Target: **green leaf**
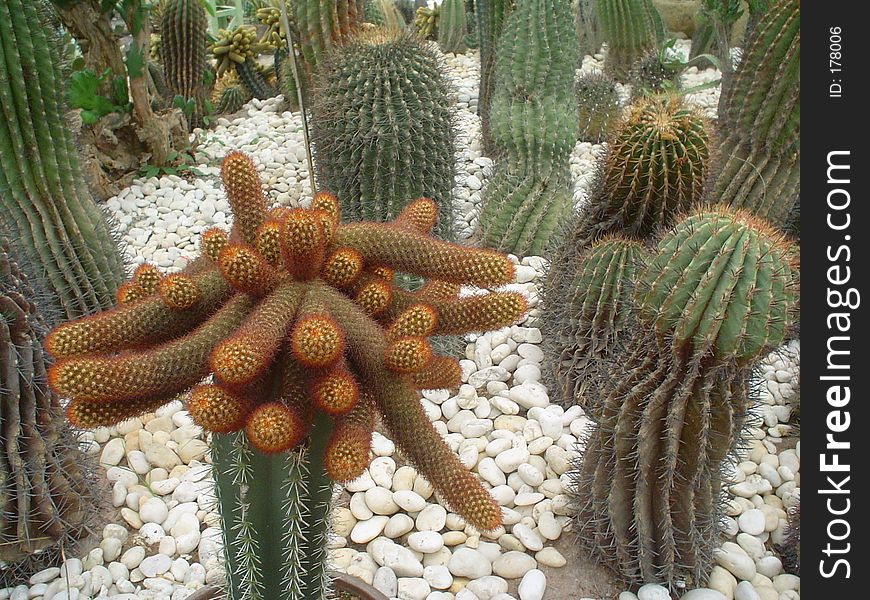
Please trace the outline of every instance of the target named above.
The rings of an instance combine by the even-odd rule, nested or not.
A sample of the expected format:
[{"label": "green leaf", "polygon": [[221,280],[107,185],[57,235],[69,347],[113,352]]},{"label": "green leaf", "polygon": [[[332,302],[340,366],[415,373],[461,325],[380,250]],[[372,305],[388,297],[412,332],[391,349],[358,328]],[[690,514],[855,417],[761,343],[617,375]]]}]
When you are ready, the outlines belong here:
[{"label": "green leaf", "polygon": [[128,75],[132,78],[143,76],[145,63],[144,56],[142,50],[134,42],[129,49],[125,61],[127,67]]},{"label": "green leaf", "polygon": [[82,110],[80,114],[83,124],[87,125],[91,125],[95,124],[98,120],[98,116],[95,112],[88,110]]},{"label": "green leaf", "polygon": [[212,18],[216,17],[216,10],[215,3],[211,1],[207,0],[201,0],[201,3],[205,9]]},{"label": "green leaf", "polygon": [[122,75],[118,75],[113,78],[112,83],[112,97],[116,105],[126,105],[129,100],[128,90],[126,77]]},{"label": "green leaf", "polygon": [[99,77],[89,69],[71,73],[67,89],[67,99],[70,107],[82,109],[93,112],[96,118],[114,111],[116,107],[112,100],[100,94],[99,89],[110,72],[107,68],[103,75]]}]

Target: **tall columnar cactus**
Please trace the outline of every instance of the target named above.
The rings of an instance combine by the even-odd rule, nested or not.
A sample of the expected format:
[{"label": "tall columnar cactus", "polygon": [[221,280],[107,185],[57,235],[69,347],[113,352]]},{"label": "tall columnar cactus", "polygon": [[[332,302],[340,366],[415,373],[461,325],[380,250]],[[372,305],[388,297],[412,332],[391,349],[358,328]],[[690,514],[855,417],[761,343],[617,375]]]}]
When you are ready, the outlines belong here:
[{"label": "tall columnar cactus", "polygon": [[109,226],[87,189],[80,170],[74,141],[64,121],[63,86],[56,48],[41,16],[41,10],[51,10],[44,3],[21,0],[0,0],[0,103],[4,108],[4,116],[0,121],[0,222],[31,263],[39,268],[51,292],[54,308],[67,317],[78,316],[109,305],[124,273],[124,265]]},{"label": "tall columnar cactus", "polygon": [[619,95],[615,80],[600,72],[594,72],[577,79],[575,87],[579,121],[579,140],[595,143],[599,143],[605,140],[606,136],[614,129],[622,112]]},{"label": "tall columnar cactus", "polygon": [[475,5],[480,57],[481,61],[478,106],[478,114],[481,119],[481,133],[485,152],[491,156],[495,153],[490,133],[489,116],[495,65],[496,48],[506,19],[513,9],[513,0],[476,0]]},{"label": "tall columnar cactus", "polygon": [[752,363],[785,340],[795,302],[793,271],[794,250],[778,232],[747,212],[730,213],[725,208],[692,213],[664,236],[640,273],[634,294],[639,331],[613,359],[610,377],[600,377],[594,405],[602,407],[580,463],[574,467],[574,526],[580,534],[577,539],[627,580],[638,583],[657,581],[679,590],[705,584],[721,529],[721,487],[725,462],[733,459],[751,400],[747,384]]},{"label": "tall columnar cactus", "polygon": [[552,292],[560,300],[548,306],[547,334],[543,348],[557,385],[557,397],[566,406],[577,404],[591,415],[597,414],[599,408],[590,403],[585,389],[596,384],[602,364],[630,326],[631,295],[638,266],[647,255],[642,243],[614,235],[606,237],[595,244],[575,265],[569,266],[570,272],[564,280],[564,288]]},{"label": "tall columnar cactus", "polygon": [[608,72],[615,77],[622,78],[627,76],[633,63],[655,48],[657,41],[664,36],[664,29],[661,17],[651,0],[597,0],[596,11],[608,49],[605,65]]},{"label": "tall columnar cactus", "polygon": [[162,12],[161,23],[161,54],[166,82],[173,97],[179,95],[186,100],[195,99],[195,107],[192,112],[189,124],[191,128],[198,127],[202,124],[203,101],[205,100],[204,77],[206,62],[206,35],[208,24],[205,10],[199,0],[167,0]]},{"label": "tall columnar cactus", "polygon": [[310,73],[317,72],[321,64],[333,49],[347,41],[357,30],[364,17],[359,11],[355,0],[296,0],[294,4],[294,18],[300,34],[299,43],[305,63]]},{"label": "tall columnar cactus", "polygon": [[489,246],[520,255],[541,254],[560,221],[570,212],[572,203],[569,158],[577,138],[578,122],[574,92],[574,75],[579,53],[569,0],[529,0],[520,4],[507,20],[498,47],[494,90],[490,110],[491,137],[500,151],[498,164],[492,181],[484,192],[480,226],[483,242]]},{"label": "tall columnar cactus", "polygon": [[95,495],[95,477],[71,429],[64,422],[59,399],[48,391],[45,378],[48,361],[42,348],[42,337],[48,329],[35,303],[36,296],[28,283],[34,274],[23,274],[8,253],[7,242],[0,237],[0,432],[0,532],[0,586],[15,585],[35,572],[58,561],[62,550],[73,552],[79,541],[91,536],[100,500]]},{"label": "tall columnar cactus", "polygon": [[436,52],[409,35],[375,31],[359,36],[335,54],[323,72],[314,95],[311,128],[318,178],[322,186],[333,191],[341,203],[343,217],[349,220],[387,220],[396,216],[411,198],[425,196],[434,200],[438,207],[437,233],[445,239],[452,235],[453,221],[451,194],[454,183],[454,131],[449,84],[442,74],[441,61]]},{"label": "tall columnar cactus", "polygon": [[[289,599],[321,597],[328,482],[356,479],[368,464],[375,413],[379,413],[404,455],[468,523],[485,532],[501,524],[501,509],[433,429],[418,401],[417,390],[458,386],[461,372],[456,360],[435,354],[426,338],[431,335],[452,335],[510,325],[527,311],[524,296],[511,292],[491,292],[460,299],[459,284],[491,289],[513,280],[513,265],[503,254],[438,241],[429,235],[438,214],[434,202],[424,198],[408,204],[391,223],[339,223],[339,201],[329,193],[316,193],[310,209],[268,208],[253,162],[242,153],[231,152],[222,164],[222,177],[235,219],[231,234],[215,229],[203,232],[200,256],[181,272],[164,276],[152,265],[141,265],[119,292],[119,305],[111,310],[58,326],[46,339],[46,349],[58,359],[48,372],[51,386],[69,399],[68,418],[83,429],[107,425],[155,408],[192,387],[186,406],[192,418],[214,436],[218,492],[225,521],[231,598]],[[412,294],[393,285],[393,269],[429,278],[423,288]]]},{"label": "tall columnar cactus", "polygon": [[577,0],[575,7],[575,26],[582,55],[593,55],[600,52],[604,39],[600,21],[597,15],[597,0]]},{"label": "tall columnar cactus", "polygon": [[467,34],[467,26],[464,0],[443,0],[440,6],[440,17],[438,27],[438,44],[443,53],[463,53],[466,49],[465,38]]},{"label": "tall columnar cactus", "polygon": [[800,0],[778,0],[760,19],[747,40],[742,60],[731,78],[725,83],[719,105],[720,123],[723,139],[714,156],[714,166],[707,187],[709,201],[747,209],[781,227],[785,228],[800,192]]}]

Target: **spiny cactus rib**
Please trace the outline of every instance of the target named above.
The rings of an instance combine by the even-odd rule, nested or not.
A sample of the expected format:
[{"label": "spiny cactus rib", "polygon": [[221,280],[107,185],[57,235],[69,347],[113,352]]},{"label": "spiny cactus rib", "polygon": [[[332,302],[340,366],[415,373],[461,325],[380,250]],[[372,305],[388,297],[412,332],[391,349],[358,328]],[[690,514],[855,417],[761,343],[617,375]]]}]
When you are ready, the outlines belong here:
[{"label": "spiny cactus rib", "polygon": [[299,43],[303,57],[308,68],[313,71],[318,69],[321,64],[336,47],[346,42],[357,29],[362,21],[363,15],[358,12],[355,0],[339,0],[332,2],[326,2],[322,0],[301,0],[294,3],[294,16],[300,35]]},{"label": "spiny cactus rib", "polygon": [[633,63],[654,49],[661,27],[661,17],[650,0],[596,0],[596,14],[601,25],[608,48],[606,60],[606,70],[615,77],[625,77]]},{"label": "spiny cactus rib", "polygon": [[[513,265],[504,255],[439,241],[421,232],[432,224],[433,203],[425,198],[409,203],[399,222],[339,225],[338,203],[330,194],[318,194],[311,209],[265,209],[263,192],[246,158],[232,153],[225,161],[224,171],[232,205],[243,212],[227,239],[212,233],[203,247],[210,256],[219,249],[216,270],[210,258],[199,259],[179,274],[162,278],[156,287],[195,282],[217,275],[245,292],[230,296],[216,312],[202,312],[196,305],[184,309],[176,298],[173,311],[204,323],[191,332],[173,331],[168,341],[150,340],[141,332],[134,346],[114,341],[117,330],[137,326],[110,314],[106,319],[110,340],[90,339],[84,345],[78,336],[95,336],[81,321],[62,327],[65,354],[52,369],[50,383],[77,403],[119,405],[119,414],[143,397],[167,396],[186,390],[211,373],[216,383],[195,388],[187,405],[194,420],[212,432],[229,435],[243,428],[248,442],[262,454],[273,454],[297,447],[325,414],[337,418],[336,431],[347,431],[330,441],[326,456],[326,438],[311,437],[312,447],[321,444],[315,460],[327,462],[335,473],[354,473],[367,454],[370,427],[351,426],[359,396],[372,395],[386,420],[399,430],[409,457],[469,522],[484,531],[499,526],[499,508],[470,473],[466,472],[426,418],[415,396],[418,385],[455,384],[459,377],[456,361],[434,356],[426,336],[442,327],[458,333],[484,327],[490,322],[508,325],[523,315],[528,305],[520,295],[493,292],[465,300],[457,297],[458,284],[493,287],[507,283],[513,278]],[[402,292],[392,281],[395,270],[438,278],[419,295]],[[248,243],[275,249],[262,234],[268,230],[277,242],[271,264]],[[151,304],[150,297],[114,309],[115,314]],[[351,264],[347,275],[338,278],[336,262]],[[408,304],[400,309],[394,303],[401,296]],[[349,279],[357,279],[346,286],[332,287]],[[255,585],[255,580],[240,579],[244,585]]]},{"label": "spiny cactus rib", "polygon": [[615,127],[622,111],[618,92],[615,80],[600,72],[593,72],[578,79],[575,86],[580,126],[579,140],[595,143],[601,143]]},{"label": "spiny cactus rib", "polygon": [[416,389],[428,389],[457,388],[461,383],[461,368],[457,360],[450,357],[435,355],[426,368],[411,375],[411,381]]},{"label": "spiny cactus rib", "polygon": [[355,407],[347,414],[337,420],[332,434],[327,444],[324,454],[324,464],[326,471],[333,480],[343,482],[350,481],[359,477],[370,463],[371,441],[374,430],[376,416],[375,401],[367,392],[359,400]]},{"label": "spiny cactus rib", "polygon": [[199,127],[202,122],[202,104],[204,99],[203,78],[206,65],[205,53],[208,24],[205,9],[199,0],[168,0],[163,9],[160,29],[161,53],[165,78],[170,90],[171,96],[179,95],[186,100],[193,99],[197,102],[191,117],[190,128]]},{"label": "spiny cactus rib", "polygon": [[227,193],[227,198],[235,219],[236,228],[243,240],[249,244],[253,243],[258,229],[264,220],[264,216],[266,212],[266,200],[255,165],[251,159],[246,154],[236,151],[230,151],[222,163],[221,168],[221,177]]},{"label": "spiny cactus rib", "polygon": [[466,49],[465,38],[467,34],[467,27],[464,0],[444,0],[441,4],[438,25],[438,44],[443,53],[463,53]]}]

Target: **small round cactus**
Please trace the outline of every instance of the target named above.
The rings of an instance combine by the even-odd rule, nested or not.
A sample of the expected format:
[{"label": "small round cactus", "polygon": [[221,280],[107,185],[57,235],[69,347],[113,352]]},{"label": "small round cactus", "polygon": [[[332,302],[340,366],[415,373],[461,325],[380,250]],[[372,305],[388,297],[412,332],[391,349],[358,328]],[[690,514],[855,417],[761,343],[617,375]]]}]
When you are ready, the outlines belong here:
[{"label": "small round cactus", "polygon": [[231,71],[226,73],[218,80],[212,93],[212,103],[217,114],[230,114],[239,111],[252,97],[246,88],[242,85],[234,71]]},{"label": "small round cactus", "polygon": [[598,71],[580,77],[575,83],[579,120],[580,141],[595,143],[601,143],[618,122],[622,111],[619,95],[614,79]]}]

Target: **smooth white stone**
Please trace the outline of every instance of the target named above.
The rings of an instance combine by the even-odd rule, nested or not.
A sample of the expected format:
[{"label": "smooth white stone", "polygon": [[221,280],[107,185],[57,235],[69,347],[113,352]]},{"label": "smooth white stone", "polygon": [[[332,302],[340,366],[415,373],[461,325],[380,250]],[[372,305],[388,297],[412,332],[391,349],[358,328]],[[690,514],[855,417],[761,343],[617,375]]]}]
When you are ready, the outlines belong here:
[{"label": "smooth white stone", "polygon": [[402,509],[408,512],[418,512],[424,509],[427,503],[420,495],[413,491],[408,490],[398,491],[392,493],[392,501]]},{"label": "smooth white stone", "polygon": [[667,589],[660,585],[656,584],[645,584],[638,590],[637,594],[638,600],[671,600],[671,596]]},{"label": "smooth white stone", "polygon": [[447,519],[447,512],[445,508],[437,504],[429,504],[417,516],[415,524],[418,531],[440,531],[445,527]]},{"label": "smooth white stone", "polygon": [[741,530],[751,535],[761,535],[765,530],[765,515],[760,509],[753,509],[745,512],[738,517],[737,520],[738,525]]},{"label": "smooth white stone", "polygon": [[506,579],[514,579],[519,578],[529,571],[537,567],[537,563],[533,557],[523,552],[514,551],[510,551],[503,554],[496,560],[492,563],[492,569],[495,574]]},{"label": "smooth white stone", "polygon": [[391,539],[396,539],[409,532],[414,528],[414,522],[411,517],[403,513],[397,513],[399,514],[392,515],[384,528],[383,533],[385,536]]},{"label": "smooth white stone", "polygon": [[139,518],[145,523],[151,523],[162,524],[168,516],[169,510],[163,500],[159,498],[150,498],[143,503],[139,510]]},{"label": "smooth white stone", "polygon": [[543,572],[537,569],[532,569],[524,575],[518,587],[518,592],[520,600],[542,600],[546,589],[546,577]]},{"label": "smooth white stone", "polygon": [[388,567],[380,567],[375,573],[373,577],[373,586],[385,595],[389,597],[395,597],[398,593],[398,579],[394,572]]},{"label": "smooth white stone", "polygon": [[689,591],[681,597],[681,600],[729,600],[722,593],[716,590],[708,588],[697,588]]},{"label": "smooth white stone", "polygon": [[423,574],[423,566],[411,550],[395,543],[391,543],[384,548],[383,559],[383,566],[391,568],[398,577],[421,577]]},{"label": "smooth white stone", "polygon": [[429,565],[424,568],[423,577],[430,586],[432,588],[439,590],[447,590],[453,583],[453,577],[447,567],[442,565]]},{"label": "smooth white stone", "polygon": [[493,567],[484,555],[476,550],[469,548],[460,547],[454,551],[447,565],[450,572],[453,576],[465,577],[471,579],[487,576],[491,574]]},{"label": "smooth white stone", "polygon": [[735,589],[734,600],[761,600],[760,596],[750,581],[740,581]]},{"label": "smooth white stone", "polygon": [[99,461],[103,465],[107,467],[118,465],[124,456],[125,450],[125,444],[123,438],[115,438],[108,441],[102,450]]},{"label": "smooth white stone", "polygon": [[369,466],[369,472],[371,477],[378,486],[389,489],[396,470],[396,463],[392,458],[384,456],[375,458]]},{"label": "smooth white stone", "polygon": [[351,532],[350,538],[355,543],[364,544],[370,541],[382,533],[389,519],[387,516],[378,515],[374,516],[367,520],[361,521],[356,524]]},{"label": "smooth white stone", "polygon": [[146,558],[138,566],[139,570],[147,577],[156,577],[165,573],[171,568],[172,563],[172,559],[168,556],[161,554],[157,554]]},{"label": "smooth white stone", "polygon": [[496,466],[504,473],[511,473],[517,470],[520,465],[528,462],[530,455],[529,451],[524,447],[512,448],[501,453],[494,459]]},{"label": "smooth white stone", "polygon": [[469,582],[465,588],[476,595],[481,600],[490,600],[494,597],[500,594],[506,594],[508,590],[508,582],[502,578],[497,576],[492,575],[490,576],[482,577]]},{"label": "smooth white stone", "polygon": [[400,577],[398,580],[398,597],[402,600],[425,600],[431,591],[430,585],[424,579],[417,577]]},{"label": "smooth white stone", "polygon": [[414,550],[425,554],[434,553],[441,549],[444,545],[442,537],[439,533],[432,531],[420,531],[410,534],[407,541],[408,546]]},{"label": "smooth white stone", "polygon": [[372,512],[377,515],[391,515],[399,511],[399,506],[393,501],[393,493],[388,489],[379,486],[365,491],[365,503]]},{"label": "smooth white stone", "polygon": [[536,553],[535,556],[536,561],[541,565],[556,568],[564,566],[567,562],[566,558],[555,548],[551,547],[546,547]]},{"label": "smooth white stone", "polygon": [[519,523],[513,526],[512,532],[513,534],[525,548],[534,552],[541,550],[543,547],[543,542],[538,534],[533,531],[530,527],[522,523]]}]

